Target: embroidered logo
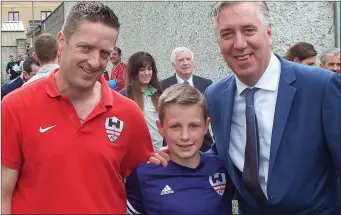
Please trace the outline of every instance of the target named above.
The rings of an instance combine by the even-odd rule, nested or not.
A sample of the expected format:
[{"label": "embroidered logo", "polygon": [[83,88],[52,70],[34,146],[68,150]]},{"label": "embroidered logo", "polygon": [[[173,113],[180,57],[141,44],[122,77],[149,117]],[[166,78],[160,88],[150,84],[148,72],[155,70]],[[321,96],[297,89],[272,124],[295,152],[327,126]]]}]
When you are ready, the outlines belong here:
[{"label": "embroidered logo", "polygon": [[225,173],[215,173],[214,175],[209,177],[209,181],[214,190],[221,196],[223,195],[226,187],[226,178]]},{"label": "embroidered logo", "polygon": [[45,128],[40,127],[39,131],[41,132],[39,133],[44,133],[49,130],[55,127],[57,125],[53,125],[55,126],[52,126]]},{"label": "embroidered logo", "polygon": [[170,187],[169,185],[166,185],[163,190],[162,190],[160,194],[162,195],[166,195],[174,193],[174,192]]},{"label": "embroidered logo", "polygon": [[106,133],[110,142],[113,142],[117,140],[121,134],[123,130],[124,122],[116,117],[107,117],[105,121],[105,127]]}]

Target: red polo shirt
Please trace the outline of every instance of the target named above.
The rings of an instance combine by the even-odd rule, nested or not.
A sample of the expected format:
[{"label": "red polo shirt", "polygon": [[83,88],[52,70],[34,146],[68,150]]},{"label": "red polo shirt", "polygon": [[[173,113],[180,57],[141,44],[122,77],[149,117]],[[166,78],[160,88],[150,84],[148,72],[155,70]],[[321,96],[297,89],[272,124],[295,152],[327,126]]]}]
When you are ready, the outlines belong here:
[{"label": "red polo shirt", "polygon": [[125,87],[125,72],[127,65],[122,62],[119,63],[119,64],[112,69],[111,74],[111,80],[115,80],[116,79],[118,83],[118,85],[117,89],[114,90],[118,92]]},{"label": "red polo shirt", "polygon": [[46,214],[75,213],[81,214],[90,213],[102,214],[106,213],[115,214],[126,214],[126,197],[124,185],[121,180],[129,175],[139,162],[147,162],[149,156],[153,154],[151,139],[143,114],[135,103],[110,89],[102,76],[100,80],[102,87],[102,99],[82,125],[79,120],[77,113],[68,97],[60,94],[56,87],[55,76],[57,69],[46,78],[21,88],[4,98],[2,105],[2,165],[19,171],[18,181],[13,194],[12,205],[12,213],[42,213]]}]

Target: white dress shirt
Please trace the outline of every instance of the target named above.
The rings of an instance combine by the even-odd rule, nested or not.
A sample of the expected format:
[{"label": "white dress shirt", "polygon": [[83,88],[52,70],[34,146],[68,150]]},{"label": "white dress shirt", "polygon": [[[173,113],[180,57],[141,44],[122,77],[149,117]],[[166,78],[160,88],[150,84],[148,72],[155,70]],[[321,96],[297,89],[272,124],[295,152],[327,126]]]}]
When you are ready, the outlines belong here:
[{"label": "white dress shirt", "polygon": [[[281,64],[278,58],[273,53],[271,56],[270,62],[266,70],[255,86],[260,89],[254,93],[254,102],[257,119],[259,134],[260,152],[259,159],[259,179],[260,185],[266,197],[267,197],[267,185],[269,165],[270,151],[271,140],[274,117],[276,102],[277,98],[279,81],[281,70]],[[243,172],[246,141],[246,128],[245,105],[245,100],[243,92],[248,86],[244,84],[236,77],[236,85],[237,89],[235,94],[230,137],[229,153],[233,163],[242,173]]]},{"label": "white dress shirt", "polygon": [[[181,78],[176,74],[177,83],[180,84],[184,83],[186,81],[184,80]],[[193,75],[191,75],[191,76],[187,81],[192,87],[194,87],[193,80]]]}]

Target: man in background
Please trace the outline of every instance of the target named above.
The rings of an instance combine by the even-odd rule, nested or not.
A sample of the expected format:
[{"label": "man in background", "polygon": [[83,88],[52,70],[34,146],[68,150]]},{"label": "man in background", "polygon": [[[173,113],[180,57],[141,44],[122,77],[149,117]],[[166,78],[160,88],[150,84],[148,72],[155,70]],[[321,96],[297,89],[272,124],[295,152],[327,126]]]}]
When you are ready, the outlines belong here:
[{"label": "man in background", "polygon": [[16,79],[11,80],[3,85],[1,89],[1,99],[8,94],[14,90],[20,87],[26,82],[30,80],[38,71],[40,67],[38,62],[32,57],[28,57],[23,63],[23,70],[22,75],[15,78]]},{"label": "man in background", "polygon": [[172,66],[175,70],[175,74],[172,76],[166,79],[161,82],[163,89],[167,89],[171,85],[184,83],[196,88],[202,93],[204,93],[204,92],[208,86],[212,84],[212,81],[208,79],[195,75],[193,75],[194,69],[194,62],[195,64],[194,55],[193,53],[189,48],[185,47],[178,47],[173,50],[173,51],[171,55],[171,60]]},{"label": "man in background", "polygon": [[8,57],[10,57],[10,61],[7,64],[6,69],[6,73],[10,75],[10,80],[12,80],[18,77],[21,73],[20,74],[19,69],[17,72],[14,68],[15,66],[19,66],[17,62],[16,60],[15,62],[14,56],[12,54]]},{"label": "man in background", "polygon": [[125,75],[126,64],[122,62],[121,57],[121,53],[122,55],[121,49],[117,47],[115,47],[110,57],[110,61],[112,62],[113,66],[113,68],[111,72],[111,81],[115,81],[117,85],[117,88],[114,90],[118,92],[125,87],[124,75]]},{"label": "man in background", "polygon": [[337,73],[340,73],[340,49],[338,48],[333,48],[323,51],[320,55],[320,67],[324,68]]},{"label": "man in background", "polygon": [[44,33],[37,38],[34,44],[35,51],[33,55],[34,58],[39,62],[41,67],[35,76],[31,78],[28,82],[24,83],[27,84],[33,82],[41,78],[48,76],[50,72],[57,68],[59,68],[58,61],[58,44],[56,39],[53,35],[48,33]]}]

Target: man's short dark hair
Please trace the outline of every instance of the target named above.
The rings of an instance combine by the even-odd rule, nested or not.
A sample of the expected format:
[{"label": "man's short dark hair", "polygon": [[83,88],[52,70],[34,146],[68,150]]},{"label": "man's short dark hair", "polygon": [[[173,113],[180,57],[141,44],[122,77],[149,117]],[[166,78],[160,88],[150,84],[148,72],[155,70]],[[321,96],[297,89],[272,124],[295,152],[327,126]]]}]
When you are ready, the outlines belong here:
[{"label": "man's short dark hair", "polygon": [[120,57],[121,55],[121,49],[118,47],[114,47],[114,51],[115,49],[118,53]]},{"label": "man's short dark hair", "polygon": [[56,39],[53,35],[48,33],[44,33],[37,38],[34,44],[35,52],[36,53],[38,58],[41,63],[47,63],[51,61],[53,61],[57,58],[58,48],[58,44]]},{"label": "man's short dark hair", "polygon": [[23,66],[23,70],[29,74],[32,72],[32,68],[31,65],[33,64],[37,64],[35,65],[39,66],[39,62],[37,62],[33,57],[29,57],[24,61]]},{"label": "man's short dark hair", "polygon": [[118,30],[120,25],[118,18],[112,9],[103,3],[97,2],[82,1],[74,5],[68,12],[65,21],[63,25],[62,30],[65,36],[66,42],[68,42],[72,35],[76,32],[83,21],[98,22],[103,23],[103,24]]}]

